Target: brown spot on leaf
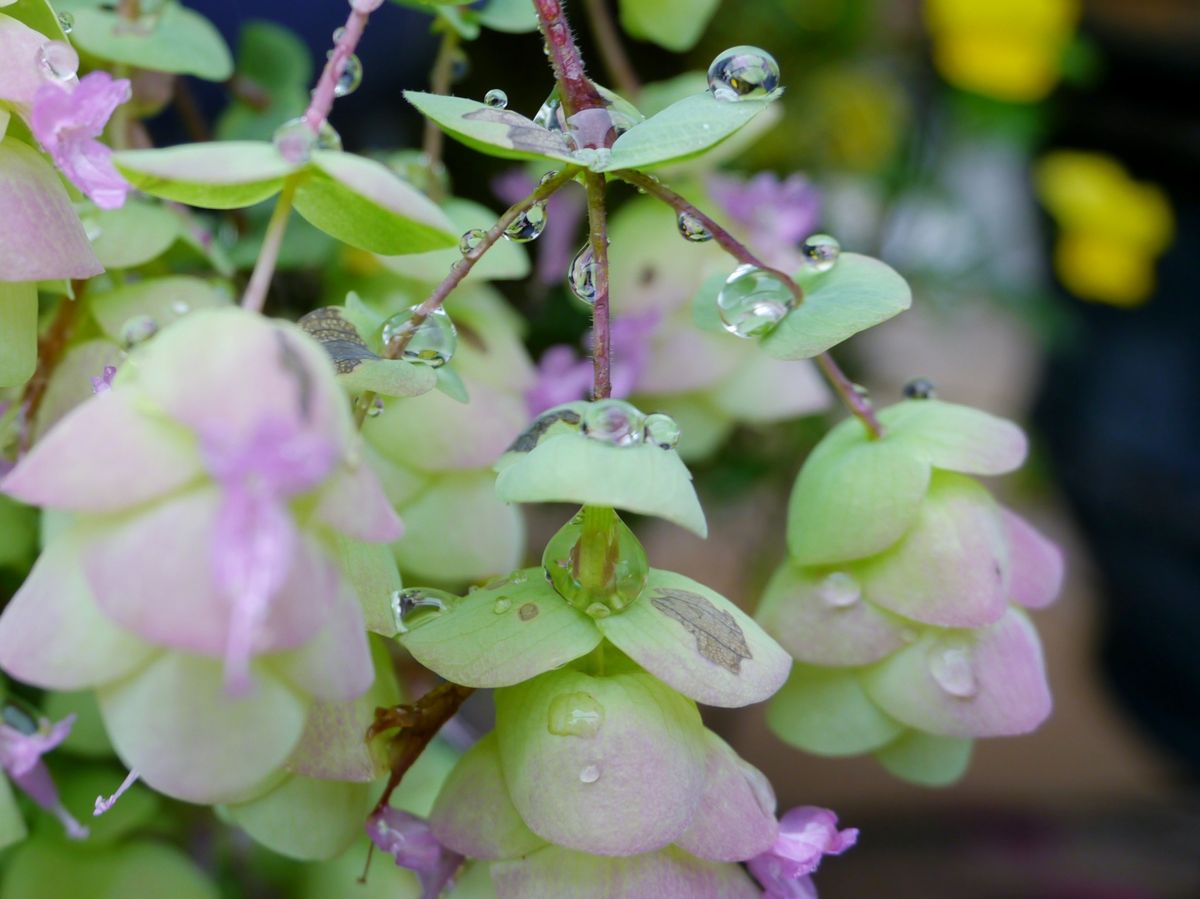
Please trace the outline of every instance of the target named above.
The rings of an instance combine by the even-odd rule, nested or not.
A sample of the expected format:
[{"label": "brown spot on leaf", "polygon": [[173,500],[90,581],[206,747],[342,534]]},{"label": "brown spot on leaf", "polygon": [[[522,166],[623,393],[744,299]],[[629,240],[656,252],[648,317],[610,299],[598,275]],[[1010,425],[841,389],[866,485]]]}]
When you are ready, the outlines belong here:
[{"label": "brown spot on leaf", "polygon": [[540,611],[539,606],[535,603],[530,602],[522,605],[517,612],[522,621],[529,621],[536,617]]},{"label": "brown spot on leaf", "polygon": [[560,421],[572,425],[579,425],[581,421],[580,414],[568,408],[547,413],[541,416],[514,440],[512,444],[507,448],[506,452],[528,452],[534,449],[551,426]]},{"label": "brown spot on leaf", "polygon": [[339,307],[322,307],[307,313],[298,322],[300,327],[319,342],[334,360],[336,371],[340,374],[349,374],[363,362],[381,358],[369,349],[354,325],[344,318]]},{"label": "brown spot on leaf", "polygon": [[560,134],[542,127],[521,115],[510,110],[485,107],[462,115],[463,120],[481,121],[505,127],[507,131],[505,136],[511,148],[543,155],[562,156],[570,152],[566,142]]},{"label": "brown spot on leaf", "polygon": [[732,673],[739,674],[741,662],[752,658],[744,633],[735,619],[729,612],[719,609],[709,600],[700,594],[673,588],[659,588],[650,600],[654,607],[681,624],[696,640],[697,651],[705,659],[726,669]]}]

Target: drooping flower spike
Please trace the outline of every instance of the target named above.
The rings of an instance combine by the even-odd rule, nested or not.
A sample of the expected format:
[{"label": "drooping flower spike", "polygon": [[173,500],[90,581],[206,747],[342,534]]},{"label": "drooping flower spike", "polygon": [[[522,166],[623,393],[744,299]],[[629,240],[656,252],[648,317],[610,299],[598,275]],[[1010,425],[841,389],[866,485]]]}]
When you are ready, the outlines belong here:
[{"label": "drooping flower spike", "polygon": [[840,855],[857,844],[858,832],[857,828],[837,829],[837,814],[830,810],[813,806],[802,806],[790,810],[779,821],[779,836],[771,848],[747,862],[749,869],[766,891],[766,899],[815,899],[817,893],[810,875],[816,871],[825,855]]},{"label": "drooping flower spike", "polygon": [[42,757],[60,745],[70,733],[76,716],[70,715],[55,724],[44,718],[36,721],[16,706],[9,704],[3,708],[3,721],[0,725],[0,769],[24,792],[42,808],[51,813],[61,822],[68,838],[81,839],[88,837],[88,829],[80,824],[63,805],[51,775]]}]

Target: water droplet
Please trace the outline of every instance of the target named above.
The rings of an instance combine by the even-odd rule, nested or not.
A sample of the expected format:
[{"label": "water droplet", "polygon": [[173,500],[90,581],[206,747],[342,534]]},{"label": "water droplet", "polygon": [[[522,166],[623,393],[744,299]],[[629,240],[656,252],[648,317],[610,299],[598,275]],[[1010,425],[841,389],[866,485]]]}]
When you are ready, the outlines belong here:
[{"label": "water droplet", "polygon": [[832,269],[840,256],[841,248],[840,243],[833,237],[827,234],[816,234],[806,238],[801,247],[801,252],[809,266],[817,272],[822,273]]},{"label": "water droplet", "polygon": [[686,240],[693,242],[703,242],[711,240],[713,236],[696,216],[685,211],[679,213],[677,219],[677,226],[680,233]]},{"label": "water droplet", "polygon": [[780,71],[778,64],[772,55],[758,47],[741,45],[725,50],[714,59],[708,70],[708,86],[717,100],[733,101],[766,97],[779,87]]},{"label": "water droplet", "polygon": [[596,299],[597,287],[595,281],[597,269],[591,245],[587,243],[574,256],[569,267],[567,282],[572,294],[588,306],[594,305]]},{"label": "water droplet", "polygon": [[675,420],[669,415],[662,413],[653,413],[645,417],[643,429],[644,441],[665,450],[673,449],[678,443],[681,435],[681,429]]},{"label": "water droplet", "polygon": [[422,587],[399,590],[392,594],[391,606],[395,623],[399,633],[405,633],[451,610],[458,603],[458,597],[443,590]]},{"label": "water droplet", "polygon": [[539,181],[539,186],[543,186],[559,176],[560,173],[556,170],[551,170],[542,175]]},{"label": "water droplet", "polygon": [[561,105],[556,87],[546,99],[533,118],[534,124],[552,131],[564,131],[566,127],[565,119],[562,113]]},{"label": "water droplet", "polygon": [[641,442],[645,425],[645,417],[641,411],[631,404],[622,400],[606,399],[591,403],[583,414],[581,422],[581,431],[590,438],[618,446],[630,446]]},{"label": "water droplet", "polygon": [[550,733],[560,736],[595,737],[604,722],[604,708],[593,696],[585,692],[561,693],[552,699],[548,708],[548,729]]},{"label": "water droplet", "polygon": [[366,416],[370,418],[377,418],[384,412],[384,403],[382,398],[377,396],[372,399],[366,410]]},{"label": "water droplet", "polygon": [[178,316],[182,316],[188,313],[190,309],[189,304],[183,301],[174,301],[171,306],[172,311]]},{"label": "water droplet", "polygon": [[967,642],[943,640],[933,646],[929,658],[929,666],[930,674],[942,690],[954,697],[966,699],[975,696],[978,690],[976,675],[973,666],[971,646]]},{"label": "water droplet", "polygon": [[[611,612],[619,612],[637,599],[644,587],[649,573],[649,563],[643,546],[629,527],[614,513],[608,510],[611,517],[606,524],[600,524],[598,532],[584,533],[584,511],[579,512],[548,541],[542,557],[543,569],[550,584],[559,595],[573,606],[594,617],[602,617]],[[581,547],[583,539],[588,539],[589,553],[600,553],[606,561],[599,571],[585,572],[581,570]]]},{"label": "water droplet", "polygon": [[457,331],[449,316],[440,307],[430,314],[414,328],[413,323],[417,305],[388,317],[381,327],[381,339],[386,349],[398,341],[407,339],[400,357],[411,362],[427,364],[435,368],[443,365],[452,358],[457,346]]},{"label": "water droplet", "polygon": [[609,606],[601,602],[596,602],[588,605],[584,610],[586,614],[594,619],[602,619],[610,616],[612,612]]},{"label": "water droplet", "polygon": [[598,766],[594,765],[587,765],[580,771],[579,778],[582,783],[587,784],[595,783],[600,778],[600,770]]},{"label": "water droplet", "polygon": [[489,107],[496,109],[506,109],[508,102],[508,97],[505,91],[498,89],[491,89],[485,94],[484,103]]},{"label": "water droplet", "polygon": [[125,321],[121,327],[120,338],[122,346],[127,350],[152,338],[160,329],[155,319],[147,315],[135,315]]},{"label": "water droplet", "polygon": [[509,581],[514,585],[519,585],[524,584],[527,580],[527,574],[522,570],[516,570],[509,577]]},{"label": "water droplet", "polygon": [[777,276],[749,264],[739,267],[728,277],[717,298],[718,313],[726,329],[737,336],[745,338],[761,336],[769,332],[788,313],[794,302],[794,294]]},{"label": "water droplet", "polygon": [[823,603],[830,607],[840,609],[852,606],[861,598],[861,587],[849,573],[835,571],[824,578],[816,587],[816,594]]},{"label": "water droplet", "polygon": [[327,121],[322,123],[318,132],[314,132],[303,117],[298,117],[281,124],[273,133],[273,142],[276,149],[287,162],[297,165],[307,162],[315,150],[341,150],[342,146],[340,136]]},{"label": "water droplet", "polygon": [[508,240],[519,243],[525,243],[537,239],[542,233],[546,225],[547,215],[545,205],[539,203],[520,213],[505,231],[505,236]]},{"label": "water droplet", "polygon": [[75,76],[79,67],[79,58],[77,53],[71,45],[62,41],[48,41],[39,48],[36,55],[36,60],[43,74],[55,81],[67,81]]},{"label": "water droplet", "polygon": [[480,246],[486,237],[486,232],[481,229],[472,229],[462,234],[459,243],[459,247],[460,251],[464,256],[469,254]]},{"label": "water droplet", "polygon": [[331,35],[333,43],[339,43],[344,39],[346,32],[345,26],[338,26],[332,33]]},{"label": "water droplet", "polygon": [[909,399],[923,400],[936,398],[936,388],[932,381],[925,378],[917,378],[905,385],[903,389],[903,396]]},{"label": "water droplet", "polygon": [[501,596],[496,599],[493,605],[493,612],[496,614],[502,614],[506,612],[511,608],[512,604],[511,600],[509,598]]},{"label": "water droplet", "polygon": [[82,220],[85,235],[90,242],[95,242],[102,235],[103,231],[96,219],[86,218]]},{"label": "water droplet", "polygon": [[74,16],[70,13],[65,11],[59,13],[57,17],[60,27],[64,34],[71,34],[74,24]]},{"label": "water droplet", "polygon": [[363,75],[363,69],[361,61],[355,54],[351,54],[346,60],[335,84],[334,93],[336,97],[343,97],[352,93],[360,86]]}]

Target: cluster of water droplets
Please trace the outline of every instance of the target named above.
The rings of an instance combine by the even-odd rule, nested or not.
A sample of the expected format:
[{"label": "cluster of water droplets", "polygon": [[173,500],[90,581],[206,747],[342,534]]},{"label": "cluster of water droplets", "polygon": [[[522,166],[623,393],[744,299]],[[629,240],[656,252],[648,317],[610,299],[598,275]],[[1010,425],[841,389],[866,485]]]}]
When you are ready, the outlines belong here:
[{"label": "cluster of water droplets", "polygon": [[418,306],[412,306],[391,316],[382,323],[380,330],[380,338],[386,352],[397,341],[405,341],[399,358],[437,368],[450,361],[457,347],[457,329],[444,309],[438,308],[416,323]]},{"label": "cluster of water droplets", "polygon": [[708,69],[708,80],[709,88],[715,99],[723,101],[735,101],[765,98],[779,88],[780,72],[778,63],[770,53],[758,47],[741,45],[728,49],[717,55]]},{"label": "cluster of water droplets", "polygon": [[275,130],[272,140],[276,149],[285,160],[294,165],[300,165],[309,161],[314,151],[321,150],[332,150],[339,151],[343,148],[340,135],[327,121],[323,121],[315,132],[305,118],[301,116],[289,120],[281,125]]},{"label": "cluster of water droplets", "polygon": [[632,404],[619,399],[606,399],[591,403],[583,414],[580,426],[582,433],[589,438],[620,447],[650,444],[665,450],[673,449],[677,445],[681,435],[680,428],[673,418],[663,413],[644,414]]}]

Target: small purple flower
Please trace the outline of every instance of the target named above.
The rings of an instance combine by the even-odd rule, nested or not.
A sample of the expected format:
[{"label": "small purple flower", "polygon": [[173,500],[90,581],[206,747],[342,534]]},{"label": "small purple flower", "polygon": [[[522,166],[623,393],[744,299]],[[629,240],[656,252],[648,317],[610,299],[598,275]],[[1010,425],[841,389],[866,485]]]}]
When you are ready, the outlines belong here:
[{"label": "small purple flower", "polygon": [[88,834],[88,829],[80,824],[63,806],[48,769],[41,757],[61,744],[69,734],[75,718],[73,714],[54,724],[46,718],[37,722],[10,705],[5,710],[4,723],[0,724],[0,766],[13,782],[42,808],[54,814],[62,824],[68,836],[73,839],[84,839]]},{"label": "small purple flower", "polygon": [[98,394],[103,393],[111,389],[113,379],[117,370],[115,366],[109,365],[105,365],[100,376],[90,376],[93,394]]},{"label": "small purple flower", "polygon": [[809,875],[816,871],[824,855],[839,855],[856,845],[859,831],[854,827],[838,831],[836,814],[830,810],[813,806],[803,806],[792,809],[780,819],[779,835],[771,849],[750,860],[747,865],[766,891],[766,899],[816,899],[816,890]]},{"label": "small purple flower", "polygon": [[117,106],[131,98],[131,84],[127,79],[115,80],[106,72],[94,71],[75,84],[44,83],[34,94],[30,125],[38,140],[64,175],[101,209],[121,208],[131,187],[112,164],[112,150],[97,140]]},{"label": "small purple flower", "polygon": [[710,175],[707,185],[710,196],[747,235],[752,247],[766,257],[769,263],[783,262],[800,242],[815,230],[820,214],[820,197],[818,191],[803,175],[793,174],[783,180],[771,172],[762,172],[747,180],[721,175]]},{"label": "small purple flower", "polygon": [[369,815],[366,824],[366,832],[376,847],[393,857],[397,865],[410,869],[418,875],[422,885],[422,899],[436,899],[464,861],[462,856],[447,849],[434,836],[429,824],[423,819],[386,805]]}]

